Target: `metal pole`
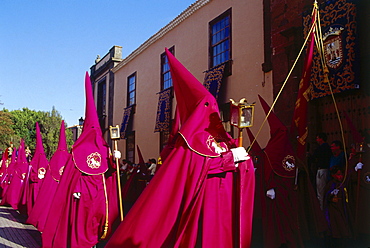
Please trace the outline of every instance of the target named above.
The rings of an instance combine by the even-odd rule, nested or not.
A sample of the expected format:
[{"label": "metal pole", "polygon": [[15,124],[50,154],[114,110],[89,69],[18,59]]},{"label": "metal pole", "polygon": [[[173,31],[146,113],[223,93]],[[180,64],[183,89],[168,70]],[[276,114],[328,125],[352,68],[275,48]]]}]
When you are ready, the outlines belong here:
[{"label": "metal pole", "polygon": [[243,144],[243,139],[242,134],[243,130],[241,127],[239,130],[238,143],[238,147],[242,147],[243,146],[242,142]]},{"label": "metal pole", "polygon": [[[124,218],[123,213],[122,198],[121,191],[120,174],[120,170],[119,172],[120,167],[119,160],[118,158],[115,158],[116,162],[117,172],[117,178],[118,196],[119,202],[120,214],[120,218],[122,222]],[[117,140],[114,140],[114,150],[117,151],[118,151],[117,146]]]}]

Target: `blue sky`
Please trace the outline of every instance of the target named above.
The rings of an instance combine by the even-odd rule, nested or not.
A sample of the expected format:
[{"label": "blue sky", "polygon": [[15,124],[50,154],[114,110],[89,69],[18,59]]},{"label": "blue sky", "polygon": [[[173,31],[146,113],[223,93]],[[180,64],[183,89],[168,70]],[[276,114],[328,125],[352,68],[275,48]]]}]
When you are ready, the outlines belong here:
[{"label": "blue sky", "polygon": [[135,0],[81,0],[77,1],[69,0],[36,0],[32,1],[20,0],[2,0],[0,4],[0,103],[0,109],[16,110],[26,107],[32,110],[51,111],[53,106],[59,111],[69,126],[78,124],[78,119],[84,115],[85,102],[84,89],[84,72],[89,71],[99,53],[102,58],[114,44],[122,47],[123,58],[167,24],[196,0],[157,0],[153,1]]}]

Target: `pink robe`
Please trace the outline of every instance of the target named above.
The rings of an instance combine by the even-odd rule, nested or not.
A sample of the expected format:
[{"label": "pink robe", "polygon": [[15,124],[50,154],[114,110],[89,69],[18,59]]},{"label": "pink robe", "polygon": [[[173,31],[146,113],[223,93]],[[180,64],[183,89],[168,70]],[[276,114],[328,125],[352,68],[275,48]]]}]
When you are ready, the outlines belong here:
[{"label": "pink robe", "polygon": [[[34,225],[40,232],[43,232],[47,216],[51,207],[52,201],[57,189],[59,180],[61,175],[58,175],[70,157],[70,154],[65,150],[56,152],[50,161],[50,167],[45,177],[41,188],[38,195],[37,199],[27,220],[27,223]],[[55,166],[54,171],[56,171],[56,176],[53,172],[53,169],[50,169]]]},{"label": "pink robe", "polygon": [[136,202],[105,247],[249,247],[251,239],[251,227],[253,210],[254,188],[254,171],[253,164],[250,159],[235,166],[232,153],[229,149],[236,147],[224,129],[220,120],[218,106],[216,100],[204,87],[167,49],[166,54],[169,61],[177,103],[177,109],[181,126],[174,148],[169,150],[163,164]]},{"label": "pink robe", "polygon": [[[2,162],[1,175],[0,180],[1,194],[1,198],[3,198],[6,193],[6,191],[8,187],[9,186],[13,175],[15,163],[16,163],[16,150],[14,147],[13,153],[11,158],[9,158],[8,159],[8,154],[9,148],[7,148],[7,149],[4,155],[3,154]],[[4,202],[4,201],[5,200],[1,201]]]},{"label": "pink robe", "polygon": [[53,198],[58,186],[64,167],[70,156],[66,142],[65,125],[63,120],[60,126],[60,132],[58,146],[50,161],[48,169],[41,188],[35,203],[28,217],[27,222],[35,226],[38,230],[42,232],[44,228],[47,216],[49,212]]},{"label": "pink robe", "polygon": [[[105,174],[93,175],[82,174],[75,166],[71,155],[66,165],[59,185],[51,205],[42,235],[42,239],[43,247],[91,247],[98,243],[103,232],[107,214],[106,210],[108,207],[108,236],[112,231],[114,222],[118,214],[118,208],[116,184],[116,174],[113,169]],[[81,192],[80,199],[74,198],[73,193]]]},{"label": "pink robe", "polygon": [[102,135],[94,102],[89,75],[86,73],[85,81],[86,99],[86,103],[85,120],[82,133],[73,146],[71,151],[72,155],[67,162],[62,176],[51,205],[42,235],[42,243],[43,247],[67,247],[90,248],[97,244],[100,240],[108,237],[113,230],[114,226],[114,222],[118,216],[117,189],[116,172],[113,167],[112,158],[109,148]]},{"label": "pink robe", "polygon": [[21,205],[25,206],[27,212],[23,213],[28,216],[29,216],[35,203],[40,189],[44,180],[48,167],[48,161],[45,154],[39,125],[36,121],[36,147],[34,155],[30,163],[30,170],[28,176],[25,181],[25,186],[22,199]]},{"label": "pink robe", "polygon": [[[252,220],[254,188],[254,173],[253,164],[251,159],[239,164],[238,174],[233,162],[231,152],[227,152],[221,157],[212,158],[200,155],[189,149],[183,139],[179,139],[178,143],[161,168],[145,190],[112,237],[106,247],[226,247],[233,247],[241,239],[242,248],[250,245],[251,232],[250,224]],[[239,177],[243,184],[241,188],[242,192],[238,193],[235,181]],[[237,204],[241,204],[242,208],[237,212]],[[243,235],[236,235],[240,228]],[[239,193],[241,197],[241,203],[238,203]]]},{"label": "pink robe", "polygon": [[24,181],[27,175],[28,171],[28,162],[27,162],[25,153],[24,148],[24,142],[22,139],[20,147],[18,151],[18,157],[17,161],[14,165],[14,170],[12,173],[12,177],[9,185],[2,200],[2,205],[10,205],[13,209],[18,210],[18,205],[20,201],[23,189],[24,189]]},{"label": "pink robe", "polygon": [[[292,248],[304,246],[304,241],[311,238],[319,232],[323,232],[326,228],[323,215],[319,208],[318,201],[313,191],[309,181],[305,176],[304,168],[297,168],[301,163],[296,157],[296,155],[290,142],[288,130],[273,112],[267,117],[270,127],[270,133],[271,137],[266,146],[262,158],[263,163],[262,181],[264,188],[261,194],[263,229],[263,235],[264,247],[270,248],[284,246]],[[272,199],[266,196],[266,191],[274,188],[276,198]],[[268,113],[270,108],[264,100],[259,96],[263,108],[266,114]]]}]

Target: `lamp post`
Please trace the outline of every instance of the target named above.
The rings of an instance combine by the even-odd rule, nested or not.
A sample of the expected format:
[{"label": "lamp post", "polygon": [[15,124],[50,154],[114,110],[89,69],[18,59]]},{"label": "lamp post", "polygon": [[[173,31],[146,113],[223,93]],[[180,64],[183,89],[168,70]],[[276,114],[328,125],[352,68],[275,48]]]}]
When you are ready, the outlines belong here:
[{"label": "lamp post", "polygon": [[[120,175],[119,168],[120,170],[119,158],[115,157],[116,164],[117,170],[117,178],[118,196],[119,200],[120,216],[122,222],[124,217],[123,214],[122,198],[121,191]],[[110,126],[110,134],[111,138],[114,142],[114,151],[118,151],[117,144],[117,142],[120,138],[119,131],[119,127],[118,125],[114,126],[116,127]]]},{"label": "lamp post", "polygon": [[238,142],[238,146],[241,147],[243,142],[242,133],[243,128],[250,127],[254,124],[253,123],[254,107],[255,103],[249,104],[244,97],[238,103],[236,102],[232,99],[230,99],[230,124],[238,128],[239,129]]}]

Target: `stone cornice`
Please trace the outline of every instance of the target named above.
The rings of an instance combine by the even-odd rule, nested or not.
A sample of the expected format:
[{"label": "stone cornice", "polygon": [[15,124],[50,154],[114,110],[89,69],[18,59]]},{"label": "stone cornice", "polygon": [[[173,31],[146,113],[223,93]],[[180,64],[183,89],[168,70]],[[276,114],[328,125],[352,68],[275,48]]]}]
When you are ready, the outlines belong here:
[{"label": "stone cornice", "polygon": [[123,67],[133,59],[147,48],[158,40],[181,23],[183,21],[193,14],[196,11],[205,5],[212,1],[213,0],[199,0],[192,4],[185,10],[169,23],[158,31],[157,33],[152,36],[125,58],[116,66],[111,70],[115,73]]}]

